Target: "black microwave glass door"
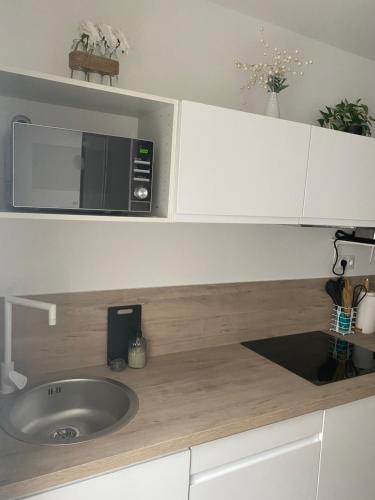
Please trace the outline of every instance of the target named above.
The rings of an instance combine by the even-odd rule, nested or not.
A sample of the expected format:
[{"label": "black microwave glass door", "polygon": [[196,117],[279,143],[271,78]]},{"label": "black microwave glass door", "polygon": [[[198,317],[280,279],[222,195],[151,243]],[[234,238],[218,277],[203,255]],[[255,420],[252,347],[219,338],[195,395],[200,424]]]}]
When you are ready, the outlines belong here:
[{"label": "black microwave glass door", "polygon": [[47,127],[15,123],[14,128],[13,173],[13,204],[18,207],[75,209],[79,208],[80,198],[80,184],[81,170],[82,132],[77,131],[63,130]]},{"label": "black microwave glass door", "polygon": [[13,178],[13,203],[15,207],[86,210],[107,210],[128,211],[129,207],[130,164],[131,158],[131,139],[108,136],[42,126],[16,123],[14,127]]}]

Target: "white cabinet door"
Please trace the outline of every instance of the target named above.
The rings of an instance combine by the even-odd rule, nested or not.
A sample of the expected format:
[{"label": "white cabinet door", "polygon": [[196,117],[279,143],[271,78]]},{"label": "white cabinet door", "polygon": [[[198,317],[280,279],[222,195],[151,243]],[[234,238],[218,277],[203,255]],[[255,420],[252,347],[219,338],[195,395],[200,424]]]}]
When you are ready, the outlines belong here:
[{"label": "white cabinet door", "polygon": [[318,500],[351,500],[355,499],[362,500],[374,500],[375,496],[375,396],[331,409],[325,412],[321,462],[318,496]]},{"label": "white cabinet door", "polygon": [[321,442],[322,412],[312,414],[283,422],[204,445],[192,448],[190,500],[316,500]]},{"label": "white cabinet door", "polygon": [[105,499],[112,500],[188,500],[190,455],[189,450],[180,453],[147,462],[66,486],[30,497],[33,500],[101,500]]},{"label": "white cabinet door", "polygon": [[316,127],[312,128],[303,218],[305,223],[344,225],[355,225],[370,226],[375,224],[375,198],[374,194],[375,178],[375,139]]},{"label": "white cabinet door", "polygon": [[249,113],[190,102],[183,101],[180,109],[179,154],[177,181],[176,220],[218,221],[281,222],[297,223],[302,214],[310,135],[311,126]]}]

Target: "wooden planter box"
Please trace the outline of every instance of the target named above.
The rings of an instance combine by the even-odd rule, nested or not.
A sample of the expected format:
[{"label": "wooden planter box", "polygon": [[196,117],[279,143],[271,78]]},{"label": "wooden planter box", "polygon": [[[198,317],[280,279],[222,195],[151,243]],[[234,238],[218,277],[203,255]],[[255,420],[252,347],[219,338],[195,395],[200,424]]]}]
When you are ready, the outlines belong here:
[{"label": "wooden planter box", "polygon": [[69,55],[69,66],[71,70],[80,70],[92,72],[95,72],[113,77],[119,75],[119,61],[95,55],[82,51],[72,51]]}]

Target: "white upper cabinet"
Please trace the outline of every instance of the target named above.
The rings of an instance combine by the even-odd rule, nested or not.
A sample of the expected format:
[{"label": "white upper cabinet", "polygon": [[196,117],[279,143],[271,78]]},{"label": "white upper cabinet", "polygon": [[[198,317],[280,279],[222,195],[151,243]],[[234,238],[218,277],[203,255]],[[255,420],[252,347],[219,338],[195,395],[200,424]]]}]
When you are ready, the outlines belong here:
[{"label": "white upper cabinet", "polygon": [[176,220],[231,222],[298,223],[302,215],[311,126],[244,112],[191,102],[182,101],[180,113],[179,150],[176,201]]},{"label": "white upper cabinet", "polygon": [[375,139],[316,127],[312,127],[303,219],[304,223],[318,224],[364,226],[375,226],[375,198],[374,194],[375,178]]}]

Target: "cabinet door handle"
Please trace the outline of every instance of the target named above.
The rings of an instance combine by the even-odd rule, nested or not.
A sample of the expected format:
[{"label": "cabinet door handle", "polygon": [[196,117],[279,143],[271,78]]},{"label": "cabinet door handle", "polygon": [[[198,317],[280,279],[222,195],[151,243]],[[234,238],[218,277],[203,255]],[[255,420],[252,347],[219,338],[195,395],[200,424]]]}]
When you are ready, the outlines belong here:
[{"label": "cabinet door handle", "polygon": [[320,443],[322,439],[322,432],[309,437],[296,441],[262,452],[253,455],[239,460],[210,469],[206,471],[197,473],[191,476],[190,483],[192,485],[197,485],[212,480],[216,478],[242,469],[264,461],[308,446],[316,443]]}]

